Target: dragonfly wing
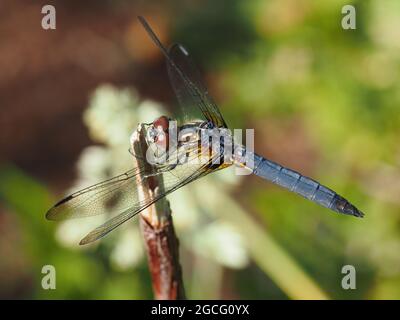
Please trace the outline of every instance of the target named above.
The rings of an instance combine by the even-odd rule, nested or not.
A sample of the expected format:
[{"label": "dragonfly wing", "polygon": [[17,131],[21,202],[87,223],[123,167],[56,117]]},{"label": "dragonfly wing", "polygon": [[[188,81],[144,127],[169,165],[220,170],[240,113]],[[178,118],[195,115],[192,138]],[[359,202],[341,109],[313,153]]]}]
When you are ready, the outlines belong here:
[{"label": "dragonfly wing", "polygon": [[155,174],[151,173],[147,178],[144,167],[138,167],[118,176],[86,188],[72,194],[60,201],[49,210],[46,215],[47,219],[52,220],[62,220],[104,214],[116,213],[116,215],[100,226],[88,234],[79,244],[86,244],[96,240],[102,237],[120,225],[168,194],[210,172],[209,168],[212,163],[212,158],[206,163],[194,162],[198,157],[196,152],[191,151],[185,163],[177,165],[173,169],[167,170],[164,167],[157,170],[156,174],[162,177],[164,190],[154,198],[142,200],[138,190],[138,177],[144,180]]},{"label": "dragonfly wing", "polygon": [[209,168],[212,161],[211,159],[208,163],[201,165],[196,165],[189,163],[176,166],[175,168],[162,174],[164,188],[164,192],[151,199],[139,202],[127,210],[114,217],[92,231],[81,240],[80,244],[83,245],[98,240],[143,210],[147,208],[157,201],[162,198],[183,186],[211,172],[208,168]]},{"label": "dragonfly wing", "polygon": [[[167,61],[167,68],[170,81],[172,87],[182,108],[184,109],[184,114],[189,114],[188,110],[192,110],[190,116],[197,115],[200,110],[207,120],[213,122],[218,127],[226,127],[226,124],[217,106],[209,94],[208,90],[202,81],[199,71],[195,66],[187,50],[181,44],[174,44],[169,48],[168,52],[174,64],[173,65]],[[178,67],[184,76],[183,78],[177,70]],[[194,119],[186,119],[189,120],[196,120]]]},{"label": "dragonfly wing", "polygon": [[226,127],[226,124],[218,108],[209,95],[205,87],[199,80],[198,73],[190,59],[188,52],[181,45],[173,45],[169,51],[167,51],[146,21],[142,16],[137,17],[157,47],[161,50],[165,57],[169,68],[168,72],[170,76],[171,84],[177,94],[179,102],[181,103],[183,108],[187,108],[186,101],[182,100],[183,95],[192,100],[188,105],[196,105],[207,120],[213,122],[218,127]]},{"label": "dragonfly wing", "polygon": [[46,218],[50,220],[61,220],[91,216],[109,213],[111,211],[123,211],[131,207],[138,200],[137,184],[136,177],[139,175],[145,175],[144,168],[137,168],[130,170],[125,173],[83,189],[68,196],[57,203],[46,213]]}]

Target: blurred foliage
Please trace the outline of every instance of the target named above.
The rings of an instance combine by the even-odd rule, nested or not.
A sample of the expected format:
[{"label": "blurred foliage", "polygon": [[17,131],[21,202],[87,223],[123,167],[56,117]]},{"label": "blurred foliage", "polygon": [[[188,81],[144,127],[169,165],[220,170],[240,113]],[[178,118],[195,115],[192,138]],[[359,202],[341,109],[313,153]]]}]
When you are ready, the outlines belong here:
[{"label": "blurred foliage", "polygon": [[[395,0],[353,0],[357,13],[357,30],[341,29],[341,9],[347,2],[343,0],[315,1],[307,0],[227,1],[171,1],[167,3],[175,10],[171,22],[171,38],[185,45],[201,67],[229,125],[234,128],[255,128],[257,152],[306,173],[350,199],[367,215],[363,220],[337,215],[256,178],[244,177],[239,181],[228,172],[188,186],[170,199],[178,234],[182,242],[181,251],[186,287],[190,298],[298,298],[325,297],[341,299],[400,299],[400,150],[398,140],[400,133],[400,3]],[[75,246],[86,229],[81,221],[57,226],[44,220],[44,214],[54,200],[47,188],[12,165],[0,168],[0,196],[6,229],[0,239],[0,248],[7,259],[0,259],[0,296],[37,298],[104,298],[135,299],[152,297],[150,281],[136,224],[130,223],[88,249]],[[84,117],[93,141],[102,144],[84,149],[78,164],[79,177],[75,188],[119,172],[130,164],[128,149],[129,133],[139,121],[150,121],[164,109],[154,102],[141,100],[135,91],[101,87],[94,95]],[[45,291],[40,288],[41,268],[45,264],[55,265],[57,272],[57,290]],[[342,265],[353,264],[357,271],[357,290],[342,290]],[[296,124],[294,133],[287,132],[288,123]],[[297,150],[311,150],[304,154]]]}]

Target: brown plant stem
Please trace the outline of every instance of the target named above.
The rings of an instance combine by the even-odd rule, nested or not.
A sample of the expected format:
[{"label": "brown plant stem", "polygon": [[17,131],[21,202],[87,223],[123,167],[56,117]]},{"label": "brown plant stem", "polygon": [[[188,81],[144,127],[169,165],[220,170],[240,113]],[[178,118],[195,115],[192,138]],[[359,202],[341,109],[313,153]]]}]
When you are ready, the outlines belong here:
[{"label": "brown plant stem", "polygon": [[[152,285],[155,299],[160,300],[167,300],[186,299],[185,294],[181,268],[179,260],[179,242],[175,234],[171,212],[168,201],[164,197],[140,213],[140,223],[147,254],[149,268],[152,280]],[[139,125],[132,139],[132,149],[134,156],[135,165],[141,167],[146,167],[146,173],[154,173],[151,166],[146,160],[147,144],[145,140],[145,129],[143,125]],[[140,200],[155,198],[164,191],[162,175],[156,175],[145,178],[139,175],[137,178]]]}]

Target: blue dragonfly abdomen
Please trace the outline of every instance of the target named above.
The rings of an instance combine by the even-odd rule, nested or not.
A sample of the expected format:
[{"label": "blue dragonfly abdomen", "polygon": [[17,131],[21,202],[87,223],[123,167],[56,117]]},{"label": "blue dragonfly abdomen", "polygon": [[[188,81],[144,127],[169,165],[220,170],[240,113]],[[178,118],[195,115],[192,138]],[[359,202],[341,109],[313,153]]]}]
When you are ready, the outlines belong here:
[{"label": "blue dragonfly abdomen", "polygon": [[235,155],[235,162],[243,165],[252,171],[252,173],[297,194],[322,206],[337,212],[363,218],[363,213],[347,200],[329,188],[312,179],[301,174],[291,169],[282,166],[252,152],[246,151],[241,148],[236,150]]}]

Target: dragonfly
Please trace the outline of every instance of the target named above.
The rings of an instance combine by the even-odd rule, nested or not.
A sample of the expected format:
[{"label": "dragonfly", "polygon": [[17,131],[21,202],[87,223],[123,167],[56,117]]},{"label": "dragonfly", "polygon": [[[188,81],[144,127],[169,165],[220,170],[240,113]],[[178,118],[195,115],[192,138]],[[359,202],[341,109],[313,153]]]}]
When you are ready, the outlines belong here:
[{"label": "dragonfly", "polygon": [[[217,147],[212,146],[207,161],[190,161],[199,158],[198,146],[206,143],[199,133],[202,129],[221,131],[228,129],[227,125],[219,109],[209,94],[187,50],[181,44],[174,44],[167,49],[161,42],[145,19],[139,15],[138,19],[156,46],[160,49],[166,60],[169,79],[178,101],[184,111],[192,110],[192,119],[186,117],[182,125],[178,129],[179,133],[190,128],[183,141],[176,146],[175,154],[168,158],[177,158],[184,153],[186,161],[162,164],[156,163],[151,164],[151,172],[147,172],[149,167],[140,165],[120,175],[88,187],[74,193],[57,202],[46,214],[46,218],[50,220],[60,220],[92,216],[109,213],[108,202],[113,204],[112,209],[116,214],[111,218],[88,234],[80,242],[81,246],[96,241],[164,197],[178,189],[213,172],[223,169],[233,164],[248,169],[254,174],[335,212],[362,218],[365,215],[346,199],[329,188],[310,178],[246,149],[243,145],[233,143],[233,150],[228,161],[224,161],[226,145],[222,143]],[[149,147],[160,144],[160,141],[166,141],[170,120],[162,115],[147,126],[146,142]],[[162,175],[163,191],[148,199],[142,199],[139,194],[138,175],[148,180],[155,175]],[[206,149],[211,147],[207,145]]]}]

